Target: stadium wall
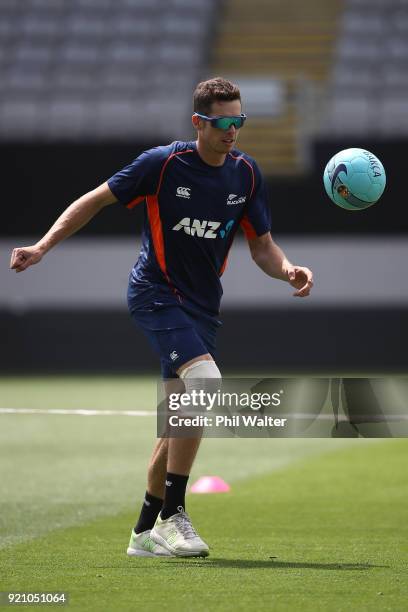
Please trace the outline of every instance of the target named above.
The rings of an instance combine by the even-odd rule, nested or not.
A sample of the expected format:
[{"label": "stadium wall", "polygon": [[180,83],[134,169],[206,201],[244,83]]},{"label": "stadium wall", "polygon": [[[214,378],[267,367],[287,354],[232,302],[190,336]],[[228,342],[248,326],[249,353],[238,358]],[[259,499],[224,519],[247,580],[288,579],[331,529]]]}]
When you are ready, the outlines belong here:
[{"label": "stadium wall", "polygon": [[[331,373],[338,376],[350,373],[365,374],[406,373],[408,365],[406,348],[408,329],[408,314],[406,308],[314,308],[296,312],[288,308],[262,309],[228,309],[223,312],[223,325],[220,329],[218,343],[219,364],[225,374],[239,372],[261,375],[276,373]],[[134,326],[126,312],[115,310],[75,310],[62,311],[48,310],[34,310],[27,312],[0,311],[0,334],[4,343],[0,358],[0,370],[1,374],[60,373],[151,373],[159,375],[158,362],[142,333]]]},{"label": "stadium wall", "polygon": [[[101,183],[143,151],[158,144],[153,142],[136,142],[132,145],[115,142],[81,144],[58,143],[50,144],[0,144],[0,156],[4,180],[2,185],[4,206],[0,232],[0,236],[41,235],[60,212],[73,200]],[[292,177],[268,179],[268,183],[273,216],[273,231],[279,233],[298,234],[344,234],[403,233],[407,231],[405,207],[402,196],[405,192],[406,140],[364,141],[364,147],[376,153],[383,162],[387,172],[388,186],[380,204],[361,214],[349,214],[331,205],[323,189],[322,176],[325,165],[335,152],[351,146],[363,146],[349,137],[343,141],[322,140],[315,143],[312,153],[311,174]],[[125,211],[120,215],[112,207],[97,217],[81,232],[85,235],[133,235],[141,231],[141,216],[137,209],[131,213]],[[186,139],[192,138],[192,134],[185,134]]]}]

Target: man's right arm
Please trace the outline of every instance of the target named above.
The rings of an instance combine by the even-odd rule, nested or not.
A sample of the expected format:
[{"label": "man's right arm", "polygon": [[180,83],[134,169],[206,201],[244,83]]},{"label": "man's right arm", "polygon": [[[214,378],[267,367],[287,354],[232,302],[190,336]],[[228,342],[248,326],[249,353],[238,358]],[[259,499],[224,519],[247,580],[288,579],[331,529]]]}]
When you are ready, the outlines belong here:
[{"label": "man's right arm", "polygon": [[15,248],[12,253],[10,264],[10,268],[20,272],[32,265],[39,262],[42,258],[51,248],[76,232],[85,225],[104,207],[118,201],[106,182],[95,189],[85,194],[75,201],[63,212],[50,229],[39,242],[31,246]]}]

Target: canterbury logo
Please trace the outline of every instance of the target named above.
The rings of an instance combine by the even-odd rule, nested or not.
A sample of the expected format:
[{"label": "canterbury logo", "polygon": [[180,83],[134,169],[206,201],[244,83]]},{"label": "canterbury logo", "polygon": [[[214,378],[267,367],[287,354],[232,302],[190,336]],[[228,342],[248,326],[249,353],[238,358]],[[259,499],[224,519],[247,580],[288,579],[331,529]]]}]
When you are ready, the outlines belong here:
[{"label": "canterbury logo", "polygon": [[177,188],[176,195],[179,197],[190,199],[190,192],[191,188],[189,188],[180,186],[178,187]]},{"label": "canterbury logo", "polygon": [[246,196],[243,196],[239,197],[235,194],[229,194],[228,198],[227,199],[227,205],[238,205],[246,202]]},{"label": "canterbury logo", "polygon": [[214,239],[218,237],[225,238],[231,230],[234,224],[234,220],[227,221],[225,228],[221,228],[221,222],[208,220],[203,220],[203,221],[196,219],[191,220],[189,217],[185,217],[176,224],[172,229],[175,231],[183,230],[187,235],[211,239]]}]

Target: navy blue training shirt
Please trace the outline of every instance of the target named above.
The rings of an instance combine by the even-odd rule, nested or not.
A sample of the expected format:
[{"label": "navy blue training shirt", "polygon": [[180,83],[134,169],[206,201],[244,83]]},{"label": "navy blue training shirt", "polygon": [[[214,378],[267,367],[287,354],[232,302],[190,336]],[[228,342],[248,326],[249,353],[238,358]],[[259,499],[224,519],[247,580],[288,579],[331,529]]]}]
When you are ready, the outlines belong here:
[{"label": "navy blue training shirt", "polygon": [[224,165],[217,167],[206,164],[199,156],[195,142],[175,141],[169,145],[157,147],[144,152],[129,165],[110,178],[107,183],[118,201],[130,208],[144,201],[145,215],[141,254],[132,271],[132,282],[142,289],[159,285],[161,290],[165,287],[177,295],[179,302],[185,299],[210,315],[218,315],[222,291],[220,279],[225,267],[229,250],[237,230],[240,225],[248,238],[261,236],[270,230],[270,214],[264,180],[254,160],[236,149],[227,154]]}]

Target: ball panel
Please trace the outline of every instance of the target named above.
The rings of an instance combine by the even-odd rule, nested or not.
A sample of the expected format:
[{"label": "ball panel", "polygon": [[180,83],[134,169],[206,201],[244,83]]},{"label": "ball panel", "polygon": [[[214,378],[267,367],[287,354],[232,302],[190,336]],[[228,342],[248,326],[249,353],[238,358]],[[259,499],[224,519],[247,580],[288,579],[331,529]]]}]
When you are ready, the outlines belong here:
[{"label": "ball panel", "polygon": [[356,156],[358,157],[353,158],[350,163],[354,171],[355,172],[368,174],[369,166],[367,159],[361,156]]},{"label": "ball panel", "polygon": [[337,162],[344,161],[349,161],[356,157],[360,156],[362,153],[362,149],[354,148],[350,148],[341,151],[336,154],[335,157]]},{"label": "ball panel", "polygon": [[382,195],[384,191],[384,187],[382,185],[376,184],[372,184],[368,193],[370,201],[375,202],[377,202]]},{"label": "ball panel", "polygon": [[366,172],[355,172],[348,183],[349,190],[353,195],[362,200],[369,202],[371,201],[368,194],[372,185],[370,178]]}]

